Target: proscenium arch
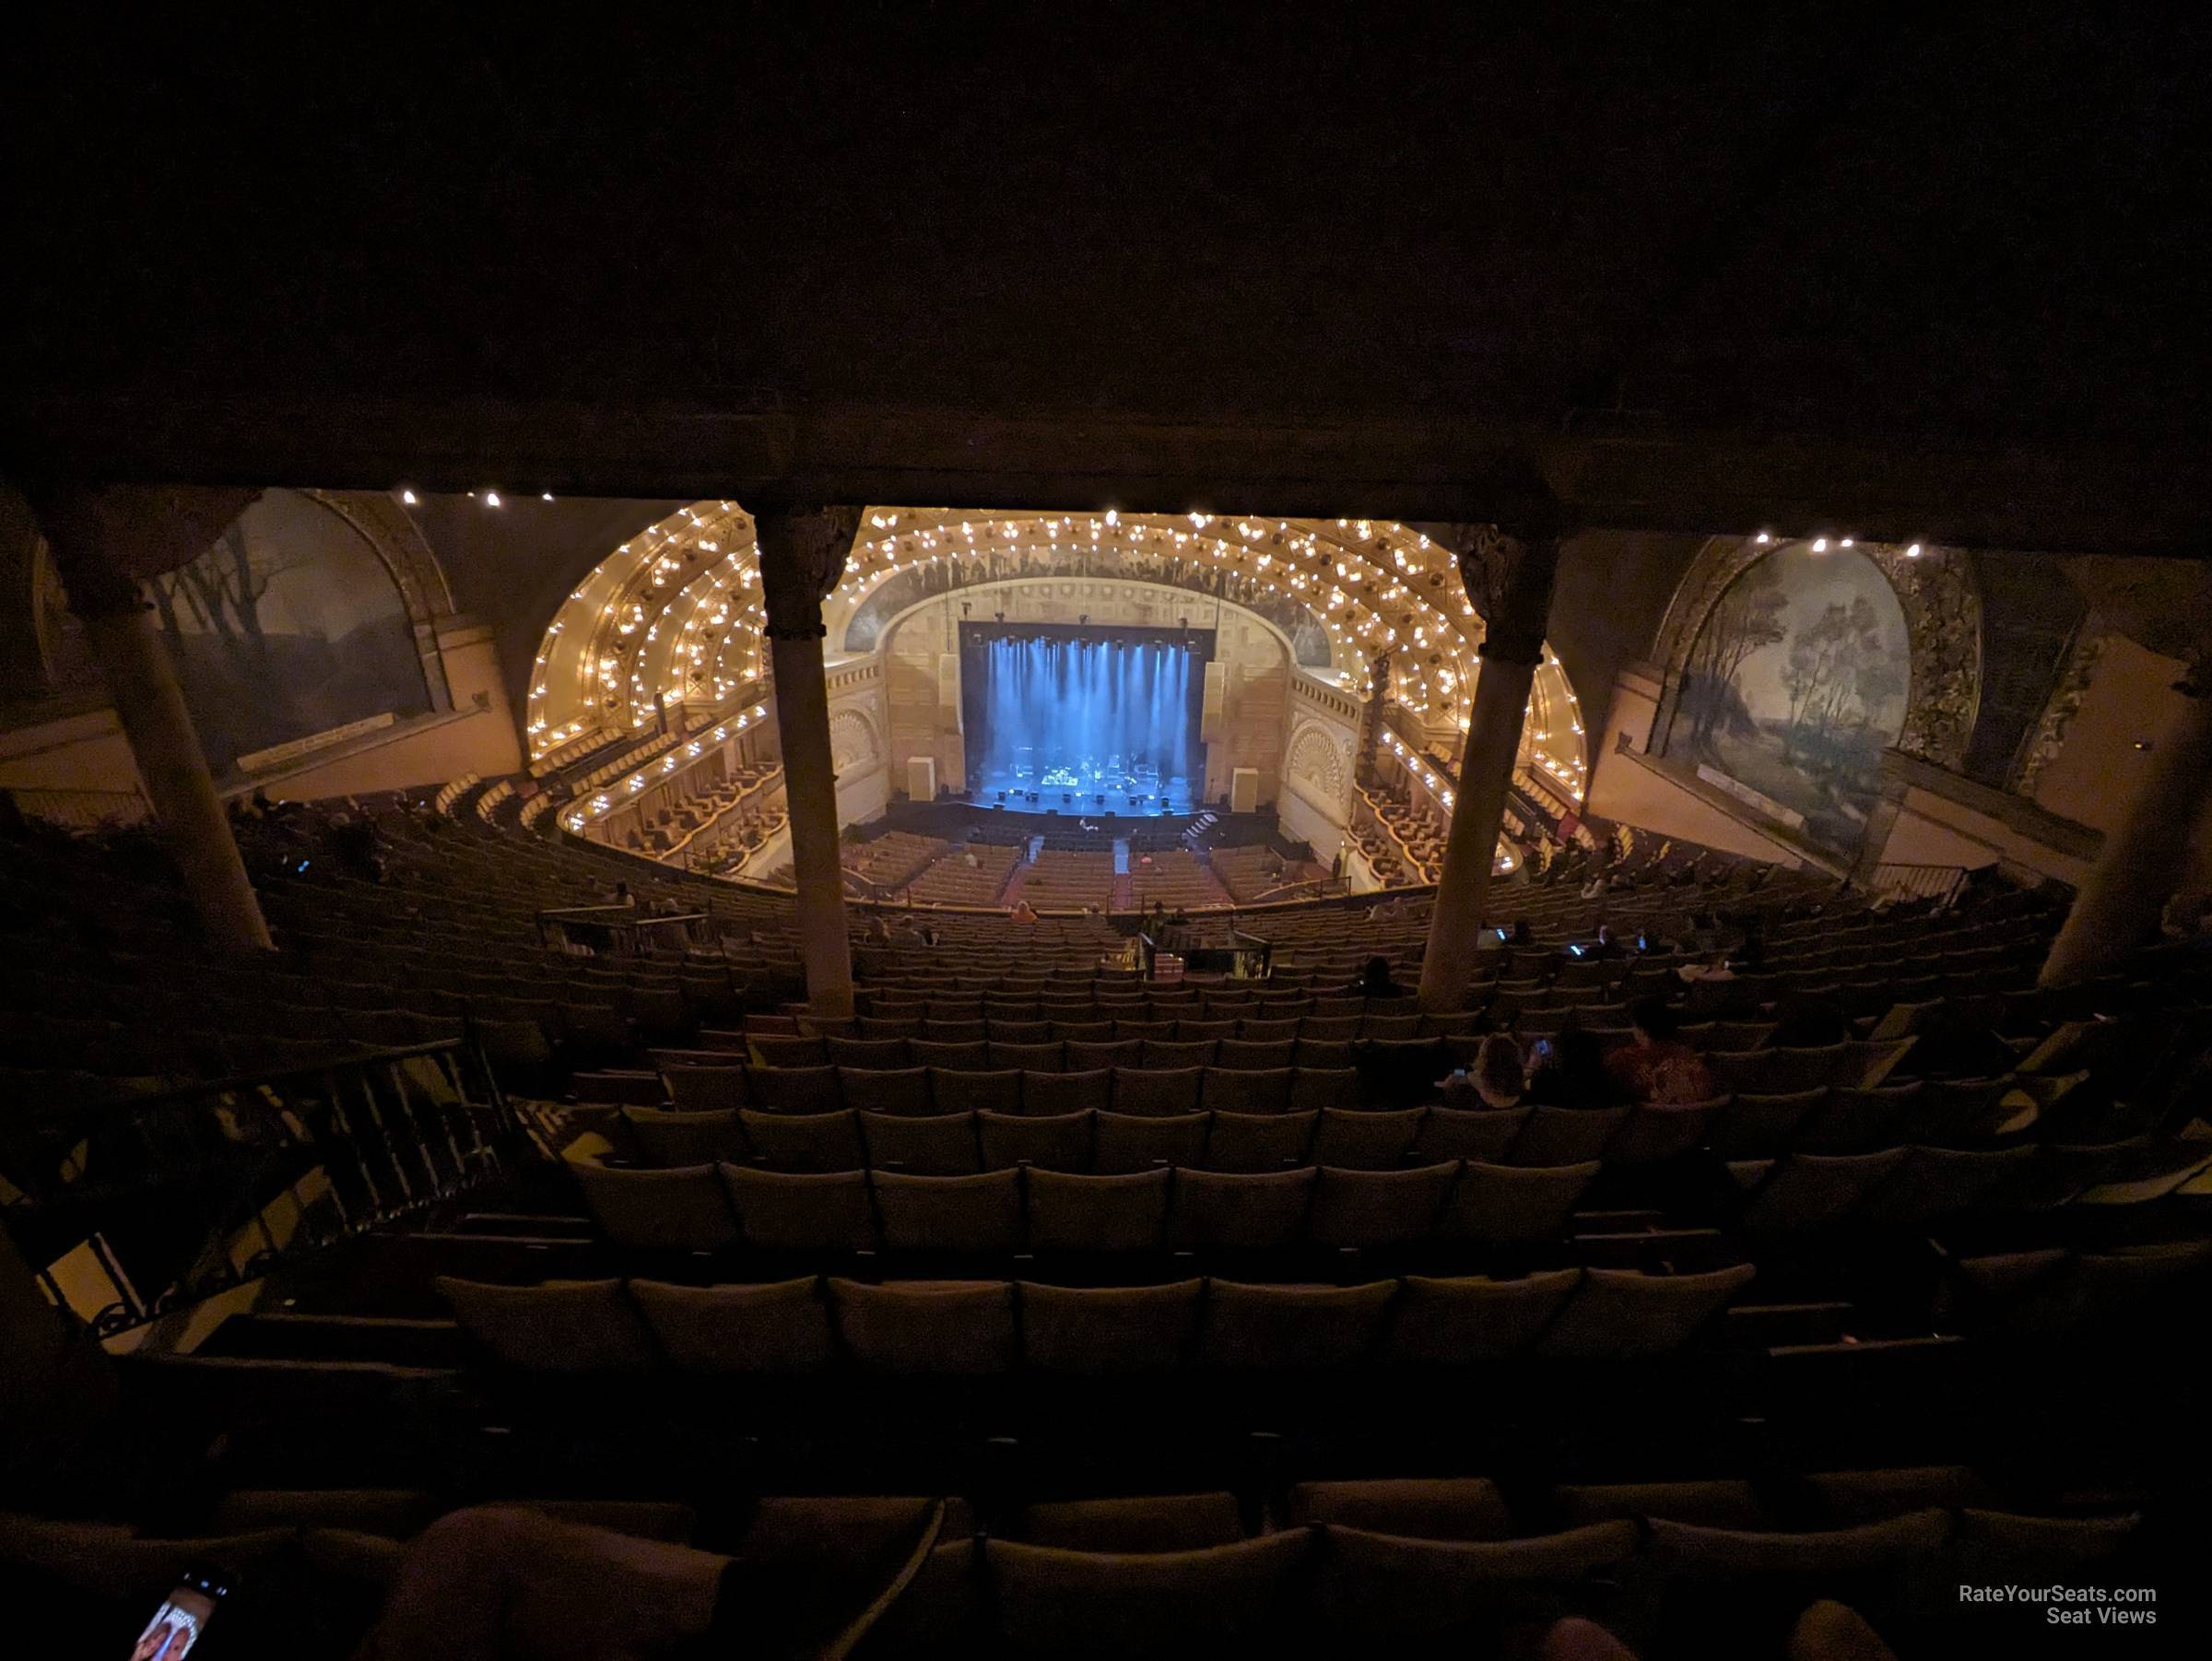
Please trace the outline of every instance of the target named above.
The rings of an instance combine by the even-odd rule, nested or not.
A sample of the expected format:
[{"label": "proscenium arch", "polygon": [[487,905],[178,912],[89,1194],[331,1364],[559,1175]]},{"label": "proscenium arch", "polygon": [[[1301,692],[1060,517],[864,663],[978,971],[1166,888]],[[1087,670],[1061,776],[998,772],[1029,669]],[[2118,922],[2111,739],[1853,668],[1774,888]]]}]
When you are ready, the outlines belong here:
[{"label": "proscenium arch", "polygon": [[[1979,706],[1982,662],[1982,605],[1971,561],[1962,551],[1929,544],[1881,544],[1836,538],[1827,546],[1864,555],[1884,576],[1895,594],[1907,626],[1910,687],[1897,749],[1953,771],[1962,766]],[[1654,656],[1665,671],[1665,692],[1651,737],[1655,740],[1670,720],[1700,630],[1735,580],[1761,560],[1792,546],[1825,553],[1819,537],[1781,538],[1761,532],[1752,536],[1710,537],[1691,562],[1661,623]]]},{"label": "proscenium arch", "polygon": [[[1430,742],[1449,748],[1465,727],[1484,628],[1459,579],[1454,551],[1431,536],[1391,520],[1277,520],[1255,515],[972,511],[884,506],[865,508],[842,581],[825,605],[825,624],[836,642],[875,591],[901,572],[947,561],[988,567],[988,550],[1017,554],[1079,547],[1092,549],[1093,577],[1114,580],[1113,563],[1178,562],[1214,583],[1165,582],[1204,599],[1217,598],[1219,571],[1262,603],[1298,607],[1312,617],[1329,640],[1330,666],[1301,666],[1354,699],[1369,696],[1378,658],[1391,659],[1390,700]],[[679,510],[621,545],[577,583],[549,623],[532,666],[524,735],[533,762],[541,766],[658,720],[663,701],[710,715],[755,695],[762,669],[760,583],[749,516],[733,501],[706,500]],[[1580,796],[1587,774],[1579,702],[1555,654],[1547,651],[1530,702],[1532,759]],[[1285,642],[1292,666],[1300,663],[1295,642],[1281,622],[1230,598]],[[1160,582],[1135,571],[1122,580]]]}]

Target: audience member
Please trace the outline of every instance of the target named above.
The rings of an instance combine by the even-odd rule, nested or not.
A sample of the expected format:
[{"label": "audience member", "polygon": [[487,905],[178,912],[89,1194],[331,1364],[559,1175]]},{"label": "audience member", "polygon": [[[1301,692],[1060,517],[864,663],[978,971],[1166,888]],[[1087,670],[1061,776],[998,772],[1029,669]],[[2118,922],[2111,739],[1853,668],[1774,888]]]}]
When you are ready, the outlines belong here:
[{"label": "audience member", "polygon": [[1559,1033],[1535,1041],[1526,1099],[1531,1104],[1578,1109],[1600,1109],[1622,1103],[1628,1097],[1607,1067],[1602,1043],[1571,1019]]},{"label": "audience member", "polygon": [[1353,983],[1350,991],[1356,995],[1372,998],[1394,998],[1407,995],[1406,988],[1394,980],[1388,959],[1381,954],[1369,958],[1359,979]]},{"label": "audience member", "polygon": [[1521,1051],[1510,1037],[1495,1034],[1484,1038],[1477,1049],[1472,1068],[1460,1068],[1441,1083],[1444,1103],[1451,1107],[1508,1109],[1521,1104],[1527,1084]]},{"label": "audience member", "polygon": [[1608,1073],[1632,1101],[1647,1104],[1678,1104],[1707,1100],[1713,1092],[1712,1079],[1700,1055],[1677,1037],[1677,1021],[1674,1011],[1660,998],[1646,996],[1631,1002],[1629,1011],[1635,1042],[1614,1052],[1605,1062]]}]

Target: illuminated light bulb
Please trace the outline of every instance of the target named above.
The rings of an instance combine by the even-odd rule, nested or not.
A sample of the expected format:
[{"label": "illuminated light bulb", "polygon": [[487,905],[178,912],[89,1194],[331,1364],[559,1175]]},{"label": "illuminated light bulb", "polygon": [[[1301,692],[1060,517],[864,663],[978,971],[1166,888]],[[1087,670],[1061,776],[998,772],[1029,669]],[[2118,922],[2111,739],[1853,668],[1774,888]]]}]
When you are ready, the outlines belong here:
[{"label": "illuminated light bulb", "polygon": [[1765,546],[1771,543],[1772,539],[1771,534],[1765,531],[1760,531],[1756,535],[1755,541],[1759,546]]},{"label": "illuminated light bulb", "polygon": [[406,505],[417,505],[418,500],[416,493],[410,489],[403,489],[401,492],[401,499]]},{"label": "illuminated light bulb", "polygon": [[541,500],[549,503],[554,501],[553,495],[550,491],[541,492]]},{"label": "illuminated light bulb", "polygon": [[1905,550],[1905,556],[1910,559],[1919,559],[1923,552],[1923,545],[1917,541],[1908,546]]},{"label": "illuminated light bulb", "polygon": [[1827,537],[1821,536],[1815,539],[1811,545],[1811,551],[1817,554],[1821,554],[1828,551],[1829,543]]},{"label": "illuminated light bulb", "polygon": [[500,507],[502,503],[499,492],[495,489],[488,489],[485,492],[484,500],[487,506],[496,509]]}]

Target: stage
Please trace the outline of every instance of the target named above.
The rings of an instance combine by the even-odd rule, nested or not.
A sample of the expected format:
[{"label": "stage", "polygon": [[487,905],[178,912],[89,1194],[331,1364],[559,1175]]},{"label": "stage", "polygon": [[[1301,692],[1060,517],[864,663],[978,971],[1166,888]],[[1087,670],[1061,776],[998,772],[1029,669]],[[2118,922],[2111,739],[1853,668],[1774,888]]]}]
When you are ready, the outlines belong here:
[{"label": "stage", "polygon": [[1155,820],[1188,816],[1199,810],[1206,774],[1201,718],[1206,668],[1215,646],[1211,631],[1122,626],[985,623],[960,623],[967,800],[984,812],[1054,816],[1064,824],[1068,819]]},{"label": "stage", "polygon": [[1119,818],[1152,818],[1193,814],[1198,807],[1190,780],[1180,776],[1162,779],[1154,772],[1135,772],[1085,765],[1079,760],[1068,764],[985,768],[975,777],[968,798],[978,807],[1039,813],[1053,810],[1064,818],[1069,815],[1098,817],[1110,813]]}]

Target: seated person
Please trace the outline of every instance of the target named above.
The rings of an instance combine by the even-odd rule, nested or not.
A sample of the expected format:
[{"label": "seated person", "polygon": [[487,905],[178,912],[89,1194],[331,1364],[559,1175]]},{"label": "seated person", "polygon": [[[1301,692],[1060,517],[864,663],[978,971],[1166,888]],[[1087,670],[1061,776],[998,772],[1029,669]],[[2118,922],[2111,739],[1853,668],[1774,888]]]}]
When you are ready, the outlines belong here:
[{"label": "seated person", "polygon": [[1393,977],[1389,960],[1386,956],[1377,955],[1369,959],[1359,978],[1353,983],[1349,990],[1352,995],[1374,998],[1394,998],[1407,995],[1406,989]]},{"label": "seated person", "polygon": [[1532,1047],[1532,1066],[1525,1100],[1534,1105],[1597,1110],[1624,1103],[1628,1099],[1620,1084],[1607,1069],[1602,1043],[1571,1019],[1559,1033],[1548,1039],[1539,1037]]},{"label": "seated person", "polygon": [[1614,1052],[1605,1062],[1608,1073],[1631,1101],[1646,1104],[1680,1104],[1703,1101],[1714,1094],[1713,1081],[1700,1054],[1679,1039],[1676,1014],[1663,1000],[1646,995],[1630,1004],[1629,1013],[1635,1042]]},{"label": "seated person", "polygon": [[1520,1105],[1528,1086],[1521,1053],[1513,1039],[1494,1033],[1481,1040],[1472,1068],[1460,1068],[1440,1082],[1443,1105],[1462,1109],[1509,1109]]}]

